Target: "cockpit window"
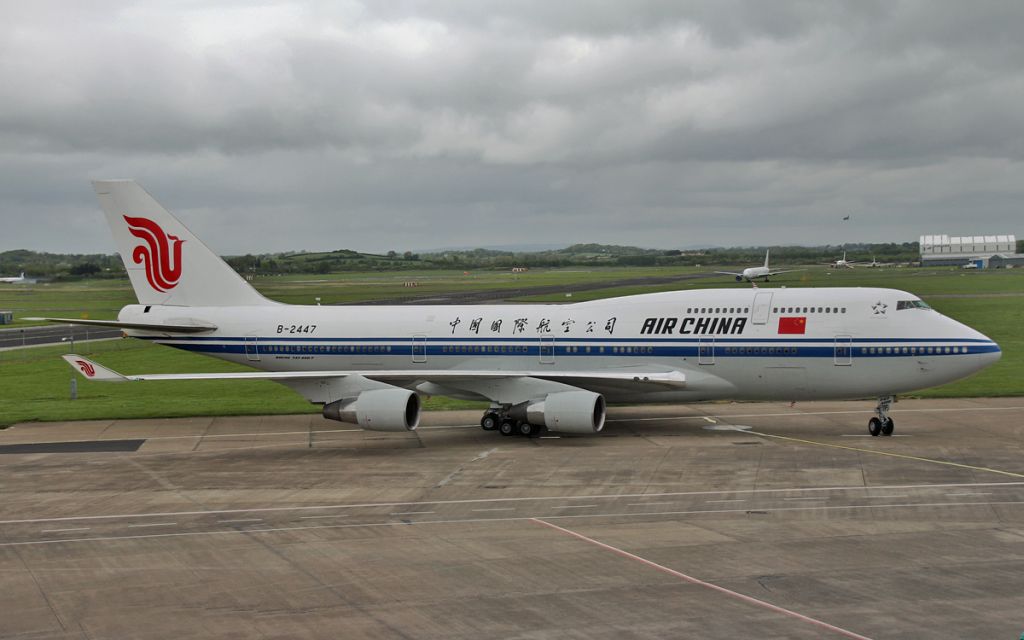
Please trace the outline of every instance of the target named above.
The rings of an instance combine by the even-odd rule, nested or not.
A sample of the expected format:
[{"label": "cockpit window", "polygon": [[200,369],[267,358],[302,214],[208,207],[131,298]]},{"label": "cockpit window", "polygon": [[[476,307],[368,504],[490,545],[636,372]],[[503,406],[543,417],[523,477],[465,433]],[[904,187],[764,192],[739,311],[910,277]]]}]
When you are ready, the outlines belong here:
[{"label": "cockpit window", "polygon": [[904,301],[897,301],[897,310],[912,309],[916,308],[921,309],[929,309],[931,308],[928,304],[921,300],[908,300]]}]

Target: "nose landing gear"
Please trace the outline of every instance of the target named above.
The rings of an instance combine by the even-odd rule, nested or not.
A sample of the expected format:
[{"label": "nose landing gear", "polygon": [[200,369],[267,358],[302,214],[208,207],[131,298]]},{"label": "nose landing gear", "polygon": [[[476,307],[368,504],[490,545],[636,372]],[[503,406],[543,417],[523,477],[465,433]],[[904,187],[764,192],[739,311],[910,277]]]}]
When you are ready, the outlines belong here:
[{"label": "nose landing gear", "polygon": [[868,426],[868,430],[871,436],[892,436],[894,429],[894,421],[888,414],[891,405],[895,400],[895,396],[885,396],[879,398],[875,411],[878,417],[872,417],[869,421]]}]

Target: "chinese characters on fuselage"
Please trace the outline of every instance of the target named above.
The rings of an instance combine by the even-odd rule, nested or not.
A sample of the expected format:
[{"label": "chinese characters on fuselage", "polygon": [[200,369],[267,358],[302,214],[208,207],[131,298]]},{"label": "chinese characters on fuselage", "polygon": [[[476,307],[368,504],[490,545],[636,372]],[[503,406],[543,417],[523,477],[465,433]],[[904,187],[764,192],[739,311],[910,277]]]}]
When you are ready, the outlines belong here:
[{"label": "chinese characters on fuselage", "polygon": [[[513,318],[510,324],[505,324],[502,319],[494,319],[490,321],[489,327],[490,333],[500,335],[504,327],[510,327],[512,335],[525,334],[531,323],[529,318]],[[612,317],[601,320],[592,320],[586,321],[586,333],[595,333],[595,327],[600,327],[603,323],[604,331],[609,335],[613,335],[618,317]],[[540,335],[552,333],[553,318],[544,317],[539,319],[534,327],[535,332]],[[469,319],[468,332],[478,335],[488,326],[484,317],[478,317]],[[554,324],[561,328],[561,333],[570,333],[577,322],[574,318],[568,318]],[[451,329],[451,335],[455,335],[457,328],[464,322],[460,315],[448,322]]]}]

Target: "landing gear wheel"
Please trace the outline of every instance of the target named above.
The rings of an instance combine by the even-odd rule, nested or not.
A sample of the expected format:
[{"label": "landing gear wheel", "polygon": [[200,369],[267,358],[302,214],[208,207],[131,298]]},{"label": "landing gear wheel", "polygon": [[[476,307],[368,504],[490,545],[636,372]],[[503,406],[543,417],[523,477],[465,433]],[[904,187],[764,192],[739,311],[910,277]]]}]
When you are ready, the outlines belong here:
[{"label": "landing gear wheel", "polygon": [[497,413],[489,412],[482,417],[480,424],[481,428],[486,431],[491,431],[498,428],[500,418]]},{"label": "landing gear wheel", "polygon": [[499,432],[504,436],[510,436],[515,435],[516,431],[516,426],[514,421],[505,419],[505,420],[501,421],[498,427]]},{"label": "landing gear wheel", "polygon": [[876,417],[874,417],[869,420],[868,426],[868,430],[871,436],[877,437],[881,434],[882,430],[882,422]]},{"label": "landing gear wheel", "polygon": [[881,428],[881,432],[883,436],[892,436],[894,429],[894,422],[891,417],[887,417],[882,423]]},{"label": "landing gear wheel", "polygon": [[540,429],[539,426],[532,424],[528,422],[521,422],[518,426],[518,431],[519,435],[526,437],[533,437],[538,434]]}]

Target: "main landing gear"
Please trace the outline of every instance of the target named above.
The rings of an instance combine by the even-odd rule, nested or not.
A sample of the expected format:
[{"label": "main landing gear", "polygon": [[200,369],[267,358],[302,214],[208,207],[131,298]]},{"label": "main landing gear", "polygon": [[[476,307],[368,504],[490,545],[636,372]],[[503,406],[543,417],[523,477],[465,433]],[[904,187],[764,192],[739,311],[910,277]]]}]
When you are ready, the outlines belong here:
[{"label": "main landing gear", "polygon": [[871,436],[892,436],[894,429],[894,421],[888,414],[891,405],[895,400],[894,396],[887,396],[879,398],[875,411],[878,417],[873,417],[869,420],[868,429]]},{"label": "main landing gear", "polygon": [[480,424],[481,428],[486,431],[496,430],[504,436],[538,437],[543,430],[543,426],[517,420],[508,415],[506,407],[492,407],[482,416]]}]

